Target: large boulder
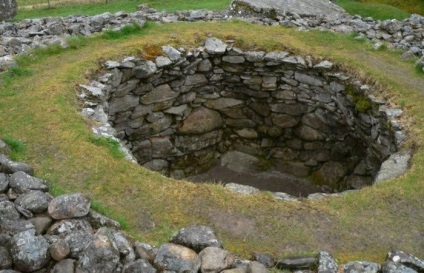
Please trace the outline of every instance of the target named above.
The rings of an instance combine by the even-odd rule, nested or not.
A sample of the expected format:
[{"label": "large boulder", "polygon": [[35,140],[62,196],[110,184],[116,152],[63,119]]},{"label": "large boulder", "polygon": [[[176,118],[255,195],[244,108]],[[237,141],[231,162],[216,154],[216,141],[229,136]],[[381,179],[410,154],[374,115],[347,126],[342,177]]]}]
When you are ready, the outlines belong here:
[{"label": "large boulder", "polygon": [[303,16],[311,16],[324,15],[328,18],[333,19],[338,18],[345,14],[345,11],[337,5],[327,0],[256,0],[234,0],[231,5],[231,8],[234,14],[239,15],[260,15],[272,18],[280,14],[287,13],[294,13]]},{"label": "large boulder", "polygon": [[17,1],[15,0],[0,0],[0,21],[2,21],[12,19],[16,16],[17,10]]},{"label": "large boulder", "polygon": [[199,256],[201,260],[201,273],[217,273],[222,271],[231,267],[235,261],[235,256],[226,250],[216,247],[208,247],[199,252]]}]

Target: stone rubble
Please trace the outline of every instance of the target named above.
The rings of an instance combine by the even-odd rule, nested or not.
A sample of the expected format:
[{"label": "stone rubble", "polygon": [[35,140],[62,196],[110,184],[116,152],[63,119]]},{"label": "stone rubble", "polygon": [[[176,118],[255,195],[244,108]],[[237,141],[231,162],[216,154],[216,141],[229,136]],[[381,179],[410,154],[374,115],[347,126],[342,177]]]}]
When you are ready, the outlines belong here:
[{"label": "stone rubble", "polygon": [[[258,12],[252,13],[240,8],[237,3],[233,3],[227,10],[221,11],[196,10],[178,11],[171,13],[164,11],[158,11],[145,5],[140,5],[137,11],[132,13],[118,12],[113,14],[108,12],[99,15],[91,16],[73,15],[61,18],[46,17],[48,18],[27,19],[16,23],[0,22],[0,34],[3,38],[0,42],[0,69],[16,65],[13,56],[27,51],[31,49],[55,44],[65,47],[69,46],[66,38],[77,35],[84,36],[89,36],[109,29],[118,30],[128,25],[136,24],[142,27],[146,20],[154,21],[163,23],[203,21],[226,21],[234,19],[244,20],[251,23],[274,26],[294,27],[304,30],[315,29],[332,31],[342,33],[359,33],[355,39],[361,40],[366,39],[375,44],[378,49],[385,42],[393,48],[405,50],[404,57],[423,56],[424,48],[424,17],[414,14],[402,21],[394,20],[375,20],[369,17],[363,18],[357,15],[353,16],[345,14],[330,19],[324,15],[299,15],[299,13],[276,10],[274,15],[270,18],[269,14]],[[175,59],[168,59],[158,59],[159,66],[164,66]],[[207,52],[215,54],[224,49],[216,47],[217,52]],[[418,67],[423,65],[422,60],[417,62]]]},{"label": "stone rubble", "polygon": [[[219,160],[221,165],[238,172],[256,171],[264,168],[264,162],[298,177],[312,176],[322,185],[337,191],[362,188],[373,183],[374,178],[378,176],[377,181],[396,178],[407,170],[410,153],[406,150],[397,151],[406,137],[399,120],[403,111],[388,107],[388,103],[372,96],[371,87],[339,71],[335,65],[325,60],[314,61],[310,56],[296,56],[284,51],[263,52],[243,51],[216,38],[208,38],[202,46],[190,51],[164,46],[163,56],[157,56],[150,61],[130,56],[120,61],[106,61],[103,66],[106,70],[103,74],[97,75],[90,84],[81,85],[79,96],[85,105],[81,112],[96,122],[92,132],[102,131],[99,135],[119,139],[122,146],[130,150],[138,163],[148,168],[179,179],[197,174],[211,167]],[[226,186],[235,192],[252,193],[259,191],[254,188],[231,183]],[[154,61],[169,56],[167,52],[174,52],[173,61],[162,67],[157,66]],[[341,195],[336,194],[312,194],[311,199]],[[296,200],[281,193],[275,195],[277,199]],[[95,88],[96,97],[92,95]]]},{"label": "stone rubble", "polygon": [[[140,242],[134,242],[121,232],[117,222],[89,209],[90,203],[86,197],[79,193],[63,195],[54,198],[46,191],[31,190],[21,191],[22,188],[29,189],[33,186],[33,181],[42,181],[44,186],[48,183],[30,175],[22,177],[19,188],[10,183],[11,176],[20,172],[9,171],[0,175],[6,177],[7,186],[0,191],[0,273],[16,273],[35,272],[68,273],[80,272],[93,273],[135,273],[139,272],[154,273],[158,272],[247,273],[267,273],[276,268],[293,272],[305,271],[309,272],[336,273],[339,266],[334,258],[328,252],[322,251],[315,256],[291,257],[276,257],[263,253],[254,253],[251,260],[246,260],[226,250],[212,229],[206,226],[191,226],[181,229],[172,236],[169,243],[156,247]],[[388,253],[386,262],[381,265],[377,263],[365,261],[353,261],[340,266],[344,273],[378,273],[381,267],[383,273],[424,273],[424,260],[402,251],[393,250]],[[34,214],[29,216],[18,209],[22,206],[22,200],[33,200],[42,205],[30,208]],[[51,207],[60,208],[60,220],[56,218],[58,211],[50,211]],[[43,229],[36,228],[43,222]],[[83,205],[73,201],[81,200]],[[42,200],[35,200],[37,195]],[[44,204],[47,196],[48,204]],[[46,218],[49,221],[39,221]]]}]

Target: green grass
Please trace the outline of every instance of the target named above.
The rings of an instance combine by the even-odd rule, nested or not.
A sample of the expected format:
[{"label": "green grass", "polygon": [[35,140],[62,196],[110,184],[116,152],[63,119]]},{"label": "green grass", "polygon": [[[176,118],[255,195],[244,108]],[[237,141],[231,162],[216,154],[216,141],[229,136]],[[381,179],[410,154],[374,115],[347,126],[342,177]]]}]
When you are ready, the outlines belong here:
[{"label": "green grass", "polygon": [[12,138],[13,137],[6,137],[2,140],[11,148],[11,151],[8,156],[13,160],[17,160],[22,159],[22,158],[25,153],[26,149],[25,144],[20,141],[20,140]]},{"label": "green grass", "polygon": [[[106,12],[110,12],[112,13],[120,11],[131,12],[135,12],[137,6],[146,3],[151,7],[172,12],[176,10],[201,9],[218,10],[225,9],[230,4],[231,0],[216,0],[212,1],[204,0],[193,0],[189,1],[181,0],[146,1],[140,0],[125,0],[121,1],[117,1],[106,3],[102,2],[94,3],[77,3],[62,5],[57,5],[50,9],[46,7],[25,10],[20,8],[16,17],[16,20],[20,20],[28,18],[34,18],[54,16],[56,17],[61,16],[61,17],[74,14],[85,15],[94,15]],[[45,1],[33,1],[39,3],[45,3]]]},{"label": "green grass", "polygon": [[399,9],[410,13],[414,13],[424,15],[424,1],[420,0],[359,0],[360,2],[367,3],[376,3],[390,5]]},{"label": "green grass", "polygon": [[[399,53],[388,50],[378,51],[352,40],[352,36],[317,31],[301,32],[291,29],[253,25],[238,21],[222,23],[199,23],[151,24],[140,32],[118,39],[106,39],[100,35],[83,41],[76,49],[51,52],[34,51],[34,58],[26,57],[20,67],[33,72],[29,75],[12,78],[9,88],[20,90],[17,96],[0,96],[0,116],[2,132],[26,144],[25,162],[33,166],[39,176],[52,184],[56,192],[83,192],[109,215],[118,216],[128,234],[143,241],[156,245],[166,242],[171,234],[182,227],[194,224],[208,225],[213,228],[229,250],[247,258],[253,251],[270,253],[278,257],[299,253],[311,253],[322,249],[331,252],[341,261],[361,259],[382,261],[388,250],[393,247],[418,255],[424,252],[419,233],[423,223],[424,171],[420,168],[424,163],[424,115],[423,96],[424,76],[417,74],[410,61],[401,60]],[[100,59],[116,59],[137,54],[144,48],[170,44],[192,49],[210,35],[225,39],[234,39],[237,46],[247,49],[266,50],[291,50],[295,53],[328,59],[352,74],[362,77],[368,84],[379,83],[378,95],[395,103],[401,99],[407,121],[413,117],[414,126],[408,127],[418,146],[411,164],[413,168],[403,177],[338,199],[293,203],[276,201],[268,194],[262,193],[251,196],[242,196],[229,192],[219,185],[195,184],[170,179],[112,155],[108,140],[94,140],[88,122],[78,112],[79,105],[75,93],[75,86],[86,81],[87,72],[96,71]],[[6,88],[2,84],[0,94]]]},{"label": "green grass", "polygon": [[108,149],[110,155],[114,158],[121,159],[125,157],[125,155],[121,152],[119,142],[110,138],[96,137],[90,137],[89,139],[91,143],[95,144],[96,146],[105,147]]},{"label": "green grass", "polygon": [[360,15],[363,17],[371,17],[377,20],[395,19],[402,20],[407,18],[411,15],[408,12],[397,7],[382,3],[376,3],[370,2],[364,3],[352,0],[338,0],[337,3],[349,13],[355,15]]}]

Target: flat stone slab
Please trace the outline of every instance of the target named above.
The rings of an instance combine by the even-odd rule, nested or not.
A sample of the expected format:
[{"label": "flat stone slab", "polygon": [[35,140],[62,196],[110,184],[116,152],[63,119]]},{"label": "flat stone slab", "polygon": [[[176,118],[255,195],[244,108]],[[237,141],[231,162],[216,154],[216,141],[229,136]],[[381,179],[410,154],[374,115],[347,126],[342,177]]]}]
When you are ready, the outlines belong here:
[{"label": "flat stone slab", "polygon": [[328,18],[335,19],[345,14],[345,10],[333,3],[327,0],[256,0],[234,0],[231,5],[231,8],[235,14],[241,15],[246,14],[261,14],[267,17],[272,17],[278,14],[287,13],[294,13],[303,16],[311,16],[324,15]]},{"label": "flat stone slab", "polygon": [[406,151],[402,152],[396,153],[390,156],[386,161],[382,163],[381,168],[377,175],[375,179],[375,183],[379,183],[385,181],[396,178],[401,176],[405,173],[408,168],[408,164],[411,157],[411,155],[409,151]]}]

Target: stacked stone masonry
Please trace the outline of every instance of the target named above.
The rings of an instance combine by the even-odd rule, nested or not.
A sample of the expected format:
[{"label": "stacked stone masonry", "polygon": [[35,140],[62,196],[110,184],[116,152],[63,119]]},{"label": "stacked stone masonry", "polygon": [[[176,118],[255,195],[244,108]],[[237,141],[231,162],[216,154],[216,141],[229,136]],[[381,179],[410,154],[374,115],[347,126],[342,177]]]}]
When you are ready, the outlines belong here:
[{"label": "stacked stone masonry", "polygon": [[[34,170],[26,164],[12,161],[4,155],[0,154],[0,273],[24,273],[28,272],[47,273],[140,273],[172,272],[233,273],[260,273],[273,272],[277,269],[294,272],[336,273],[341,270],[345,273],[424,273],[424,261],[403,251],[393,250],[388,253],[386,262],[381,265],[375,262],[361,261],[353,261],[340,266],[329,252],[321,251],[315,256],[289,257],[272,256],[264,253],[253,253],[251,260],[244,259],[224,249],[223,244],[211,228],[204,226],[190,226],[177,231],[168,242],[156,248],[148,243],[130,240],[120,229],[119,223],[90,209],[90,199],[79,193],[54,197],[49,194],[49,186],[46,181],[33,176]],[[0,152],[7,146],[0,139]]]},{"label": "stacked stone masonry", "polygon": [[313,178],[314,182],[324,184],[336,191],[359,188],[372,184],[382,164],[391,154],[395,153],[405,137],[398,119],[403,111],[389,108],[386,102],[375,98],[371,93],[371,87],[339,71],[331,62],[293,55],[283,51],[264,52],[240,50],[215,38],[208,38],[203,46],[190,51],[163,46],[164,55],[151,60],[129,57],[121,61],[108,61],[103,64],[104,72],[88,85],[82,85],[80,96],[85,102],[84,114],[100,123],[94,130],[99,135],[116,137],[130,150],[138,163],[175,178],[182,178],[208,170],[227,151],[239,151],[259,158],[258,170],[272,166],[297,176]]},{"label": "stacked stone masonry", "polygon": [[[74,15],[62,18],[46,18],[28,19],[15,23],[0,22],[0,34],[2,38],[0,42],[0,69],[15,64],[13,56],[35,48],[43,47],[54,44],[58,44],[64,47],[70,46],[66,38],[77,35],[89,36],[107,29],[118,30],[125,26],[135,24],[143,26],[146,20],[156,21],[163,23],[203,21],[226,21],[234,19],[244,20],[252,23],[273,26],[296,27],[303,30],[313,29],[326,30],[342,33],[358,33],[357,39],[366,39],[372,41],[376,48],[382,47],[384,41],[394,48],[405,50],[403,57],[408,58],[416,56],[423,56],[424,46],[424,17],[415,14],[402,21],[394,20],[386,20],[382,21],[358,16],[352,16],[345,14],[337,18],[328,18],[324,15],[308,16],[285,12],[278,12],[271,18],[262,13],[251,13],[238,9],[236,4],[232,4],[229,9],[222,11],[194,10],[184,11],[178,11],[171,13],[156,10],[143,5],[139,6],[138,11],[131,13],[119,12],[114,14],[108,13],[92,16],[86,16]],[[424,57],[416,63],[424,68]]]}]

